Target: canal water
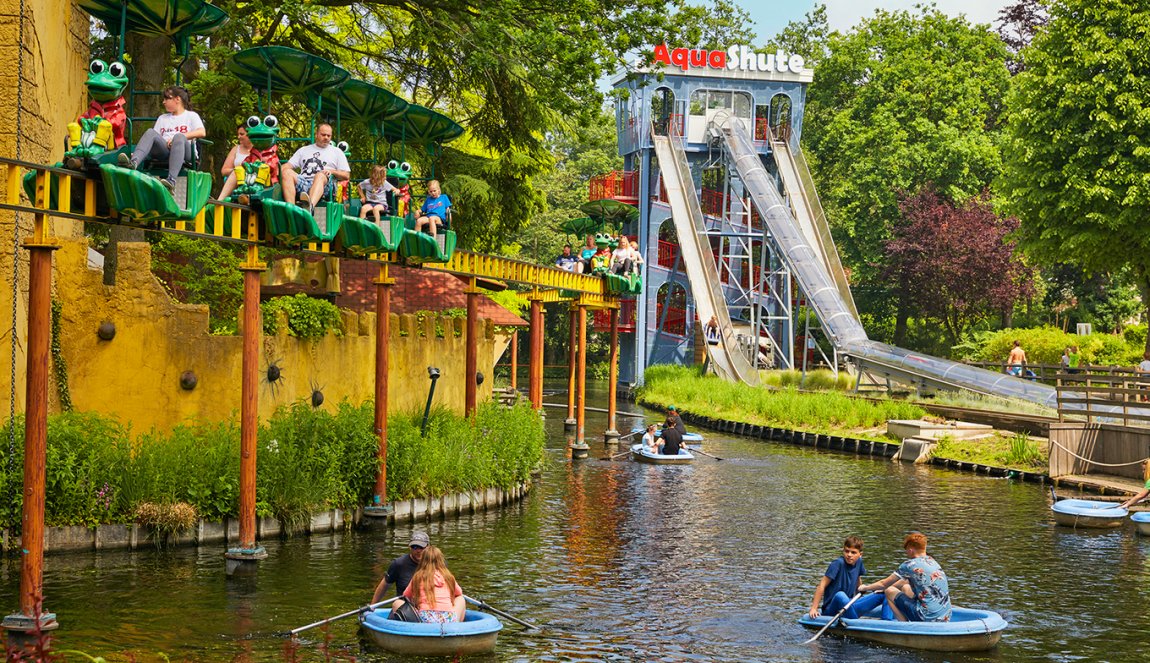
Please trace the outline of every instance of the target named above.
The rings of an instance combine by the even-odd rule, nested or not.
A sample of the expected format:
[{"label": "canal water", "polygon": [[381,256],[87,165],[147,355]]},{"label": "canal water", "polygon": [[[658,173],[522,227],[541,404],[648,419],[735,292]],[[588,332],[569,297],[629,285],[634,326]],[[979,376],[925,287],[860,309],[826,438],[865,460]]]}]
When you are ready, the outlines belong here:
[{"label": "canal water", "polygon": [[[1052,525],[1047,490],[1031,484],[709,433],[703,449],[725,460],[699,459],[693,466],[660,467],[602,460],[604,415],[588,415],[592,459],[572,463],[566,456],[561,410],[549,410],[547,462],[532,493],[518,506],[425,525],[467,593],[546,628],[529,633],[507,622],[495,653],[468,661],[1143,661],[1149,629],[1150,542],[1131,530],[1080,532]],[[228,579],[220,547],[47,556],[45,576],[46,605],[61,617],[54,646],[117,660],[269,661],[353,658],[362,661],[405,661],[370,649],[359,638],[353,620],[338,622],[326,633],[312,630],[293,651],[283,634],[288,630],[365,604],[390,559],[402,553],[412,526],[403,524],[393,532],[351,532],[266,542],[269,555],[254,576]],[[902,560],[901,539],[913,528],[929,534],[931,552],[947,571],[955,604],[998,610],[1011,623],[1000,645],[989,653],[940,655],[896,649],[828,636],[804,646],[810,633],[795,623],[808,607],[814,586],[848,534],[865,537],[864,560],[872,579],[884,577]],[[19,561],[9,559],[0,570],[0,591],[6,611],[16,607]]]}]

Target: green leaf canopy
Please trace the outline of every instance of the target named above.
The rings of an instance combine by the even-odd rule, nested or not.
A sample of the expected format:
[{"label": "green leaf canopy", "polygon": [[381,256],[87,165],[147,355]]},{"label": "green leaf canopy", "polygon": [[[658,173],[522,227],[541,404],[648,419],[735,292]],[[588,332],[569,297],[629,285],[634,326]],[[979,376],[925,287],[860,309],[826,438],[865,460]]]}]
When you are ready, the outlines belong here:
[{"label": "green leaf canopy", "polygon": [[227,69],[242,80],[256,88],[282,94],[296,95],[307,98],[310,104],[323,89],[341,86],[350,76],[347,71],[324,59],[293,48],[280,46],[262,46],[243,50],[234,54],[227,64]]},{"label": "green leaf canopy", "polygon": [[640,214],[639,209],[631,205],[611,199],[601,199],[585,203],[578,208],[592,219],[602,224],[609,224],[615,226],[620,226],[627,222],[637,220]]},{"label": "green leaf canopy", "polygon": [[463,134],[464,129],[450,118],[426,107],[411,103],[401,115],[383,121],[377,129],[388,141],[424,145],[448,142]]},{"label": "green leaf canopy", "polygon": [[597,220],[587,217],[582,217],[565,221],[559,226],[564,233],[581,237],[600,232],[605,225],[601,220]]},{"label": "green leaf canopy", "polygon": [[401,114],[409,107],[409,103],[388,90],[364,81],[350,78],[337,88],[328,88],[323,91],[324,108],[327,115],[334,117],[338,108],[340,118],[360,122],[372,128],[385,119],[396,117]]},{"label": "green leaf canopy", "polygon": [[186,55],[190,36],[212,34],[228,21],[228,16],[224,11],[202,0],[132,0],[128,3],[117,0],[79,0],[79,7],[97,19],[103,21],[108,32],[114,35],[120,35],[122,18],[127,32],[153,37],[170,36],[176,43],[178,52]]}]

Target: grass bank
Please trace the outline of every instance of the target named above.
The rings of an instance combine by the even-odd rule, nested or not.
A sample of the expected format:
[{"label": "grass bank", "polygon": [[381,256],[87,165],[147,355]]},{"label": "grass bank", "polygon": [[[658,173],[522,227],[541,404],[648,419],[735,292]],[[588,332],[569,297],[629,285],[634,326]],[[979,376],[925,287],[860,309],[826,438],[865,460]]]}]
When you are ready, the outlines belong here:
[{"label": "grass bank", "polygon": [[702,376],[695,368],[664,365],[647,369],[640,399],[653,406],[675,405],[681,409],[729,420],[761,425],[770,425],[814,432],[845,433],[868,439],[886,440],[885,426],[888,419],[916,419],[925,415],[921,407],[902,401],[857,399],[836,391],[814,392],[801,392],[792,386],[775,389],[756,388],[727,382],[714,376]]},{"label": "grass bank", "polygon": [[941,438],[932,455],[936,457],[965,461],[985,465],[1035,472],[1045,473],[1048,468],[1049,443],[1045,440],[1032,438],[1023,433],[1013,434],[997,433],[990,437],[974,440],[959,440],[946,435]]},{"label": "grass bank", "polygon": [[[152,432],[133,437],[129,428],[112,419],[91,413],[65,413],[49,417],[46,474],[46,521],[48,526],[148,522],[152,518],[171,517],[173,506],[180,505],[180,520],[200,518],[215,520],[238,513],[240,432],[236,422],[184,424],[167,433]],[[373,432],[374,405],[369,401],[357,406],[344,402],[333,412],[316,410],[303,403],[282,407],[258,431],[257,514],[279,518],[290,530],[307,522],[313,513],[335,508],[350,509],[370,503],[377,467],[377,440]],[[488,402],[480,407],[473,423],[444,409],[433,410],[425,437],[419,431],[421,413],[396,414],[389,418],[388,501],[492,487],[508,489],[525,480],[542,460],[545,435],[542,421],[526,404],[509,409]],[[3,429],[5,443],[0,446],[0,527],[19,529],[21,520],[23,469],[23,419],[17,417],[15,443],[11,454],[7,442],[12,421]]]}]

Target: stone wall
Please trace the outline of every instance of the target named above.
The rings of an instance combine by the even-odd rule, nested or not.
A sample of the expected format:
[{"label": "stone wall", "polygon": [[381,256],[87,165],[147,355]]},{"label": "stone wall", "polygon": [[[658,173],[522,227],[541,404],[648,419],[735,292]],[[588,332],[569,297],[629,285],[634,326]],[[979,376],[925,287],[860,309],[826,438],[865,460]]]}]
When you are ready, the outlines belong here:
[{"label": "stone wall", "polygon": [[[68,374],[68,387],[75,409],[114,415],[138,432],[155,427],[163,431],[192,416],[214,422],[234,416],[240,405],[242,337],[208,334],[208,307],[174,302],[150,270],[151,252],[149,243],[121,244],[119,277],[115,286],[103,285],[102,272],[86,267],[86,243],[67,240],[56,254],[55,297],[61,302],[61,343]],[[330,335],[318,340],[303,340],[281,334],[263,339],[260,356],[259,417],[266,420],[277,406],[310,398],[313,390],[322,391],[325,408],[334,408],[343,398],[355,404],[373,398],[376,314],[344,312],[344,335]],[[466,342],[463,319],[440,319],[445,335],[437,338],[434,319],[391,316],[389,409],[393,412],[423,408],[429,384],[427,366],[435,366],[441,370],[434,401],[462,413],[464,402],[464,373]],[[478,370],[490,377],[498,343],[491,322],[481,319]],[[104,321],[115,324],[115,338],[101,341],[96,331]],[[188,391],[181,386],[181,376],[188,370],[196,375],[196,387]],[[491,379],[478,388],[479,402],[491,397]],[[280,380],[270,382],[265,371],[273,363],[280,368]],[[56,385],[51,386],[53,411],[59,410]]]}]

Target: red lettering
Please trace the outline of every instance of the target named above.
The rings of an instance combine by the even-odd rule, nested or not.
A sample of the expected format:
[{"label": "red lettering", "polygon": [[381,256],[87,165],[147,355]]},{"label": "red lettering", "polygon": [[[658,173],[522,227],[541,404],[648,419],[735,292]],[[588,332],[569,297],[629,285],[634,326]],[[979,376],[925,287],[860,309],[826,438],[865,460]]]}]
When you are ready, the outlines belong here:
[{"label": "red lettering", "polygon": [[671,51],[671,60],[674,65],[679,66],[681,70],[686,71],[688,67],[688,50],[684,48],[678,48]]},{"label": "red lettering", "polygon": [[711,68],[720,69],[725,69],[727,62],[727,55],[725,51],[719,50],[715,50],[710,52],[708,60],[708,63]]},{"label": "red lettering", "polygon": [[690,65],[693,67],[705,67],[707,62],[707,52],[701,49],[690,51]]},{"label": "red lettering", "polygon": [[655,46],[654,53],[654,60],[668,66],[672,64],[666,43]]}]

